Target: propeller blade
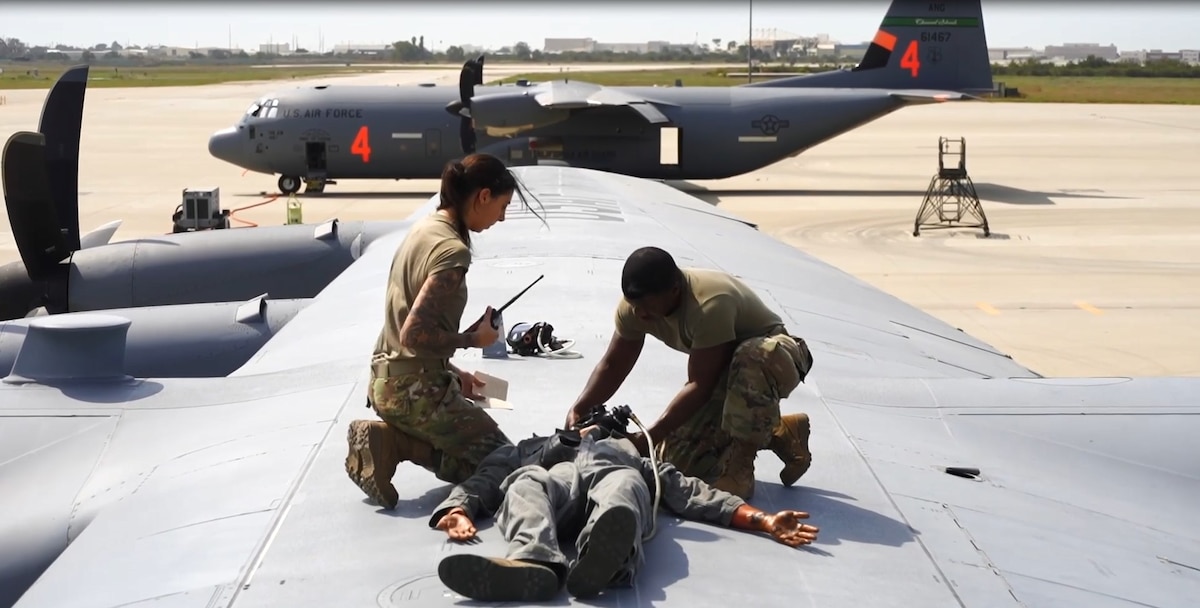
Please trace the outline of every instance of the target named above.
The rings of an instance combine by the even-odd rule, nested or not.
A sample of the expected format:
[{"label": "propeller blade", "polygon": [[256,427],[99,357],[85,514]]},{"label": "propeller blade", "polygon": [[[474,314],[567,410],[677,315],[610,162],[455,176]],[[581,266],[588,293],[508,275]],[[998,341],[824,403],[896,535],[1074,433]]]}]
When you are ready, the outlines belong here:
[{"label": "propeller blade", "polygon": [[460,121],[460,138],[463,154],[470,154],[475,152],[476,140],[476,134],[472,123],[472,119],[464,117]]},{"label": "propeller blade", "polygon": [[460,74],[459,85],[460,101],[463,107],[469,111],[471,100],[474,94],[474,80],[473,71],[475,63],[474,60],[468,60],[464,64]]},{"label": "propeller blade", "polygon": [[45,138],[45,158],[50,193],[68,249],[74,251],[80,248],[79,208],[78,201],[78,182],[81,129],[89,65],[73,66],[64,72],[52,87],[44,103],[38,130]]},{"label": "propeller blade", "polygon": [[17,247],[30,279],[36,282],[49,277],[59,263],[73,252],[61,230],[51,193],[47,172],[45,138],[38,132],[17,132],[8,139],[3,150],[3,190],[10,224]]},{"label": "propeller blade", "polygon": [[474,72],[474,78],[473,85],[479,85],[483,84],[483,73],[485,56],[481,54],[475,61],[476,65]]},{"label": "propeller blade", "polygon": [[475,86],[483,84],[483,68],[485,55],[481,54],[477,58],[466,61],[460,74],[459,88],[460,92],[460,100],[451,104],[447,109],[460,115],[460,141],[463,154],[469,154],[474,152],[476,148],[476,135],[470,111],[471,103],[474,94]]}]

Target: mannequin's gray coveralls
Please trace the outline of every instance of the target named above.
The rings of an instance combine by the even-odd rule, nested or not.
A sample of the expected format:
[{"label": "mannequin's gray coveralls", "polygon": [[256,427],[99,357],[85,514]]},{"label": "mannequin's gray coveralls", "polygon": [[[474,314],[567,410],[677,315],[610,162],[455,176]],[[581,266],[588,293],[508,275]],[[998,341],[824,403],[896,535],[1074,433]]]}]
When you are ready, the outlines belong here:
[{"label": "mannequin's gray coveralls", "polygon": [[[559,537],[576,537],[576,549],[582,554],[594,523],[604,511],[615,506],[628,506],[636,515],[639,532],[629,559],[610,584],[630,585],[643,561],[641,540],[653,524],[654,470],[649,459],[642,457],[628,439],[605,438],[597,441],[589,434],[575,447],[562,440],[566,430],[548,437],[534,437],[497,448],[482,460],[475,474],[457,486],[435,510],[428,524],[432,527],[452,508],[461,507],[474,522],[481,515],[493,515],[508,546],[507,558],[537,561],[566,568],[570,565],[559,545]],[[741,498],[713,487],[696,478],[685,476],[669,463],[658,462],[662,493],[660,505],[686,519],[715,523],[728,527],[737,508],[745,503]]]}]

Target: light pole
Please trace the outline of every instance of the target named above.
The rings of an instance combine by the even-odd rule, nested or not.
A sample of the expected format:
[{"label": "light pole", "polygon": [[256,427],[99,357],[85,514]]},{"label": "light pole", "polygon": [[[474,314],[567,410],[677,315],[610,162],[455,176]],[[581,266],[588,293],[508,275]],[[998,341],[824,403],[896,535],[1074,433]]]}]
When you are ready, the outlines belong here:
[{"label": "light pole", "polygon": [[752,82],[752,57],[753,53],[752,38],[752,0],[748,0],[748,29],[747,52],[748,71],[747,72],[748,83]]}]

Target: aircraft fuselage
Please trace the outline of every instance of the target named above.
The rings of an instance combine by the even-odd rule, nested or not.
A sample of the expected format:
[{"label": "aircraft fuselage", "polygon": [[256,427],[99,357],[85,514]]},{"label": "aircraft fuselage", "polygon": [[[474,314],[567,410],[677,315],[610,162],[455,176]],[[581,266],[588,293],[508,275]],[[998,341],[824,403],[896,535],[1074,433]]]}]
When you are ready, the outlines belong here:
[{"label": "aircraft fuselage", "polygon": [[[889,113],[905,105],[882,89],[787,89],[731,87],[617,87],[623,91],[650,100],[670,121],[665,125],[652,124],[627,106],[603,106],[578,110],[553,110],[534,107],[528,121],[514,115],[512,127],[501,129],[477,128],[476,151],[492,153],[514,166],[553,162],[653,179],[721,179],[760,169]],[[235,126],[214,134],[209,145],[211,155],[249,170],[298,180],[371,179],[415,179],[439,177],[446,162],[464,155],[459,133],[461,118],[445,108],[460,97],[455,87],[354,87],[320,86],[264,95]],[[495,93],[511,93],[517,85],[476,87],[474,100]]]}]

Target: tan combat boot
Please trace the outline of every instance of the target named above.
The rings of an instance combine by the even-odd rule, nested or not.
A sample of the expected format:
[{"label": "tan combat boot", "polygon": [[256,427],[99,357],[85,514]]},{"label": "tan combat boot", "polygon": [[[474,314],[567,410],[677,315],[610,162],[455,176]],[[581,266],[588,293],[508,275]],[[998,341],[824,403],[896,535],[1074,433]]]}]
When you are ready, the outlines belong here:
[{"label": "tan combat boot", "polygon": [[778,427],[774,431],[768,447],[782,460],[785,466],[780,473],[781,482],[786,486],[791,486],[806,473],[811,464],[812,456],[808,446],[810,434],[810,422],[807,414],[800,413],[783,416]]},{"label": "tan combat boot", "polygon": [[399,442],[406,438],[393,427],[383,421],[355,420],[350,423],[347,436],[349,450],[345,463],[345,469],[351,480],[355,482],[365,494],[387,509],[393,509],[398,501],[398,493],[390,482],[401,459]]},{"label": "tan combat boot", "polygon": [[758,450],[753,445],[735,440],[726,449],[718,465],[721,475],[712,485],[716,488],[738,496],[747,501],[751,499],[755,489],[754,466],[754,460]]}]

